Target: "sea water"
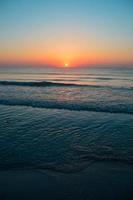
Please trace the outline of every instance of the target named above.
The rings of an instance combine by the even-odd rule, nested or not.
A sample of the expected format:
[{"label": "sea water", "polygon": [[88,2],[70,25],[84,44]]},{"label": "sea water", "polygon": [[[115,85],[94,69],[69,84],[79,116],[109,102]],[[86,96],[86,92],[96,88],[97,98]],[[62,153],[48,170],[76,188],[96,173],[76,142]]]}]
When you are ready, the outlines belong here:
[{"label": "sea water", "polygon": [[[82,71],[75,72],[67,71],[55,73],[38,72],[34,73],[30,72],[26,73],[16,72],[18,73],[4,72],[0,73],[0,169],[2,172],[9,171],[13,173],[18,170],[22,171],[24,170],[29,172],[38,171],[58,174],[59,177],[65,177],[65,180],[71,180],[70,184],[74,188],[67,191],[62,189],[64,196],[61,198],[59,194],[53,194],[53,198],[58,199],[64,198],[72,200],[77,193],[76,199],[97,199],[110,199],[120,199],[120,194],[125,195],[125,199],[132,199],[133,193],[131,190],[133,182],[133,174],[132,170],[133,164],[133,69],[124,68],[108,69],[89,69],[84,72]],[[101,191],[98,188],[97,178],[102,182],[102,178],[107,181],[113,174],[108,166],[115,168],[114,173],[120,177],[125,176],[130,178],[127,189],[123,193],[123,189],[121,189],[120,184],[116,184],[116,191],[119,190],[118,197],[110,196],[111,191],[108,191],[109,185],[108,186],[106,195],[102,192],[100,192],[100,197],[95,194],[96,191]],[[78,182],[85,180],[82,186],[78,185],[76,190],[74,187],[76,183],[73,177],[79,173]],[[58,180],[52,179],[53,187],[59,189],[64,184],[64,180],[56,187]],[[41,192],[43,199],[46,194],[48,200],[50,192],[43,190]],[[94,189],[87,192],[87,188],[92,184],[94,184]],[[78,194],[81,187],[86,194]],[[113,182],[117,181],[117,177],[110,178]],[[122,170],[126,170],[126,175],[124,175],[124,171],[120,174]],[[103,186],[106,187],[104,181]],[[14,195],[11,199],[15,199]]]}]

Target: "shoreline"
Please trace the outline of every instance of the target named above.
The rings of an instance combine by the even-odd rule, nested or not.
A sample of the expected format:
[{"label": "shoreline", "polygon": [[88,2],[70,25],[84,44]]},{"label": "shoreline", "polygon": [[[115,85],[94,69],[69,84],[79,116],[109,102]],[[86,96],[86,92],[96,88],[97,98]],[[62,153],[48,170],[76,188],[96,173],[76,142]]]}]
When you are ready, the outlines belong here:
[{"label": "shoreline", "polygon": [[122,199],[129,200],[133,198],[133,193],[132,189],[133,181],[133,173],[132,166],[125,164],[116,163],[110,162],[97,162],[99,163],[94,163],[84,170],[76,173],[66,174],[51,171],[47,170],[40,171],[30,170],[29,171],[25,170],[21,171],[22,170],[10,171],[0,171],[0,198],[11,200],[28,200],[32,199],[32,200],[36,199],[40,200],[44,199],[48,200],[55,199],[62,199],[67,200],[71,199],[83,200],[81,199],[97,200],[104,199],[113,200],[117,200]]}]

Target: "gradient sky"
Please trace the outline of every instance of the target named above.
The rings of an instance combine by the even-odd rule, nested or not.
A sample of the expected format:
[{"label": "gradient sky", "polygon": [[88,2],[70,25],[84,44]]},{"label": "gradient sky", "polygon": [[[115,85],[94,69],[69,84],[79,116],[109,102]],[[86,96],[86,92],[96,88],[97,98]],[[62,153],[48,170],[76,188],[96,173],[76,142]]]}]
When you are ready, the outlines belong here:
[{"label": "gradient sky", "polygon": [[0,0],[0,63],[6,63],[10,64],[17,63],[25,64],[30,63],[34,63],[47,65],[62,66],[66,63],[68,63],[72,66],[103,64],[133,64],[133,0]]}]

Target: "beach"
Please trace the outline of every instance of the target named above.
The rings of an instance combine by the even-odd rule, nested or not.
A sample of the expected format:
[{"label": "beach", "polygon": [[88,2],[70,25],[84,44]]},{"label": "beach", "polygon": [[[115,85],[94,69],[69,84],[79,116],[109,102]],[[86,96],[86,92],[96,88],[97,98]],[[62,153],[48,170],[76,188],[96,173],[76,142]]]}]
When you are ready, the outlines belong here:
[{"label": "beach", "polygon": [[87,200],[105,200],[107,199],[112,200],[117,199],[128,200],[132,200],[133,194],[132,188],[133,182],[133,173],[132,166],[122,164],[118,163],[116,164],[111,162],[107,163],[102,162],[93,164],[86,169],[80,172],[72,174],[66,174],[49,171],[32,171],[34,170],[26,171],[27,170],[20,171],[14,170],[16,171],[0,171],[0,198],[4,200],[10,199],[11,200],[18,200],[18,199],[22,200],[37,199],[41,200],[45,199],[49,200],[53,199],[57,199],[62,200],[62,199],[69,200],[77,199],[82,200],[80,199]]}]

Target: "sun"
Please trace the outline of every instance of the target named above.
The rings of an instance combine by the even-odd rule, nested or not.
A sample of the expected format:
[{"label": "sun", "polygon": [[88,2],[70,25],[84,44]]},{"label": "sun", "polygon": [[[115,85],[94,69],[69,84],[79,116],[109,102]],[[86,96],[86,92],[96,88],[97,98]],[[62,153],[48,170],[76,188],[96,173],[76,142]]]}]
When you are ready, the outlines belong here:
[{"label": "sun", "polygon": [[69,64],[67,63],[64,64],[65,67],[69,67]]}]

